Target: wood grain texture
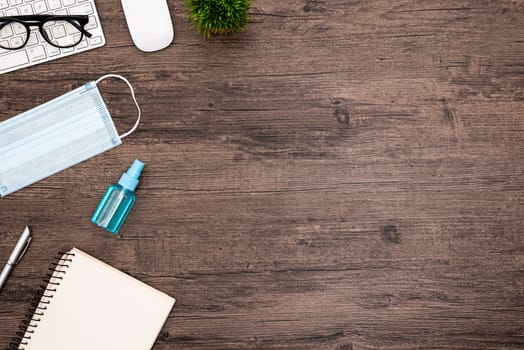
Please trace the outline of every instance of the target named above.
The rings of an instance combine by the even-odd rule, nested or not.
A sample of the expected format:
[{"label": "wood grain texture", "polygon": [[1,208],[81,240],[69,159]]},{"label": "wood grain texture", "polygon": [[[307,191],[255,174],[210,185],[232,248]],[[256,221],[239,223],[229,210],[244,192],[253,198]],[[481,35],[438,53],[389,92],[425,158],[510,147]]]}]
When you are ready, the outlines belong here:
[{"label": "wood grain texture", "polygon": [[[125,74],[134,85],[145,116],[140,127],[122,146],[0,200],[0,256],[5,260],[25,224],[31,225],[35,240],[0,297],[0,347],[7,344],[27,309],[54,252],[75,246],[176,297],[178,301],[153,349],[314,349],[337,350],[364,349],[524,349],[524,117],[524,0],[431,1],[261,0],[253,1],[249,29],[240,35],[203,40],[189,26],[181,2],[168,1],[175,20],[175,43],[167,49],[150,55],[138,51],[131,42],[119,2],[96,0],[108,43],[104,48],[0,76],[1,121],[109,72]],[[138,202],[119,237],[112,237],[91,225],[89,218],[109,183],[114,183],[136,156],[147,164],[137,195]],[[134,123],[135,110],[123,83],[103,82],[102,90],[119,129],[124,130]]]}]

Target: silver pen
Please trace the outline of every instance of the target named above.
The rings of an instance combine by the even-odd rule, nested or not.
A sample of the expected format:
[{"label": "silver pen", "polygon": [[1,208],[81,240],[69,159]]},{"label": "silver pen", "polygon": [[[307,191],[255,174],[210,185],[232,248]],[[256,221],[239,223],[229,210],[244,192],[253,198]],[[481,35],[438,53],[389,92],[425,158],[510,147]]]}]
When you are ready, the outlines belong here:
[{"label": "silver pen", "polygon": [[32,239],[30,231],[28,227],[26,226],[23,232],[11,254],[5,266],[0,274],[0,290],[2,289],[13,267],[17,265],[27,250]]}]

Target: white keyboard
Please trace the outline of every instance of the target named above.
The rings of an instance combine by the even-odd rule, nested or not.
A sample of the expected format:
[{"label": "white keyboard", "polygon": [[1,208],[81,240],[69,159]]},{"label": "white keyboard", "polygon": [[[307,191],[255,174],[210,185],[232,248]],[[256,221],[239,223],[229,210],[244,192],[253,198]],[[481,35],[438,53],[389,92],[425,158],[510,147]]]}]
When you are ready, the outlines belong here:
[{"label": "white keyboard", "polygon": [[[39,32],[37,26],[32,28],[27,44],[23,48],[16,50],[7,50],[0,48],[0,74],[1,74],[53,60],[100,47],[105,45],[105,38],[102,29],[97,11],[93,0],[0,0],[0,16],[13,16],[39,14],[70,15],[89,15],[89,21],[85,28],[88,32],[92,34],[91,38],[84,37],[78,45],[70,48],[58,48],[51,45],[43,38]],[[13,33],[13,38],[8,38],[11,40],[16,40],[16,33]]]}]

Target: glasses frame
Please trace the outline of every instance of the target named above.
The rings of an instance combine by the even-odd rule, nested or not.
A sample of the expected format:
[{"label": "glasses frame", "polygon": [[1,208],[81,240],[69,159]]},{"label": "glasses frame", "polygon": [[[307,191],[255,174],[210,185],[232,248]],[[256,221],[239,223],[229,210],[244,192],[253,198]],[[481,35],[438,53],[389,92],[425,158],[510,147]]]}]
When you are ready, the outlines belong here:
[{"label": "glasses frame", "polygon": [[[0,48],[10,50],[17,50],[23,48],[27,43],[31,34],[31,27],[38,27],[40,33],[45,40],[51,45],[58,48],[69,48],[77,45],[83,40],[84,35],[89,38],[93,35],[83,28],[89,23],[89,15],[25,15],[23,16],[10,16],[0,17],[0,30],[6,25],[13,22],[19,23],[25,27],[28,33],[25,41],[20,47],[12,48],[8,48],[0,46]],[[51,21],[59,21],[66,21],[78,29],[81,35],[80,40],[75,44],[64,46],[55,45],[48,36],[44,28],[45,23]]]}]

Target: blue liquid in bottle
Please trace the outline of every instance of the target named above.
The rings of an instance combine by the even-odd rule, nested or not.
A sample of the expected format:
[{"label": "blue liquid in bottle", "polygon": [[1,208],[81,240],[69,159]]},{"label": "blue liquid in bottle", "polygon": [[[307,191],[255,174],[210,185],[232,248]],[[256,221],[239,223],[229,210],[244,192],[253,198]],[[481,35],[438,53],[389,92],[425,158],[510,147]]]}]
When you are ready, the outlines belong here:
[{"label": "blue liquid in bottle", "polygon": [[140,160],[135,160],[127,172],[123,174],[118,183],[110,186],[98,206],[91,219],[94,224],[114,234],[118,233],[124,223],[136,201],[134,192],[139,182],[140,175],[145,165]]}]

